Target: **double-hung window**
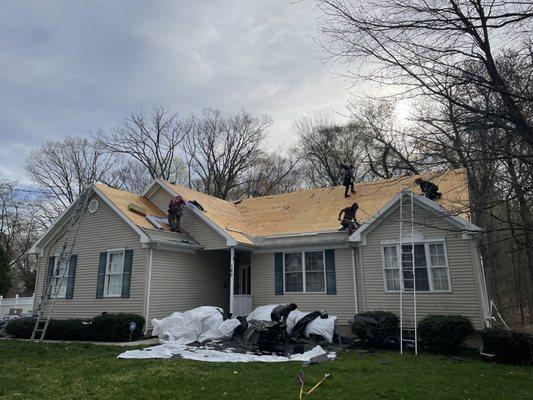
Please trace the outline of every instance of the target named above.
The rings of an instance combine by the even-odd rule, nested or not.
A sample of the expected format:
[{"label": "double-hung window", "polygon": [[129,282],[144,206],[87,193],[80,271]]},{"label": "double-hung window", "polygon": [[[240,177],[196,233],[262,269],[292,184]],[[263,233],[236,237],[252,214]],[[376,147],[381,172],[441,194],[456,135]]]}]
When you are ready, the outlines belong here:
[{"label": "double-hung window", "polygon": [[322,293],[326,291],[325,272],[325,262],[324,251],[311,251],[307,252],[284,253],[284,290],[286,293],[297,292],[320,292]]},{"label": "double-hung window", "polygon": [[[54,269],[55,273],[52,278],[52,286],[50,294],[53,298],[57,290],[57,294],[57,298],[65,298],[66,296],[67,285],[68,277],[68,268],[69,262],[64,263],[59,265],[60,255],[55,255],[55,267]],[[58,292],[58,288],[59,286],[59,290]]]},{"label": "double-hung window", "polygon": [[104,297],[116,297],[121,295],[123,278],[125,254],[123,250],[118,251],[112,251],[108,252],[107,257],[106,270],[104,292]]},{"label": "double-hung window", "polygon": [[382,253],[385,287],[386,291],[395,291],[400,290],[402,283],[405,290],[413,290],[413,285],[416,285],[416,290],[424,292],[449,291],[450,289],[449,270],[446,256],[444,243],[415,243],[414,254],[414,263],[415,275],[413,280],[413,258],[412,245],[408,244],[401,245],[397,244],[384,245],[382,248]]}]

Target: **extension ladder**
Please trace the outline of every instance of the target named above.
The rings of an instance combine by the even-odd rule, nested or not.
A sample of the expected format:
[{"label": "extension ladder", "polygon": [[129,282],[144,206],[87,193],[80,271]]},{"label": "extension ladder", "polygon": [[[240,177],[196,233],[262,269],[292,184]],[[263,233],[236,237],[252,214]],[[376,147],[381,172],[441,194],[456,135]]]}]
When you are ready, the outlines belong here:
[{"label": "extension ladder", "polygon": [[400,219],[399,223],[400,227],[399,248],[400,278],[399,304],[400,308],[400,352],[403,354],[404,347],[407,343],[413,345],[415,354],[418,354],[417,315],[416,283],[415,266],[414,211],[414,194],[411,190],[407,189],[401,191],[400,206]]},{"label": "extension ladder", "polygon": [[[43,340],[46,334],[51,318],[54,306],[65,277],[69,268],[69,264],[80,225],[81,218],[88,206],[90,189],[86,188],[80,194],[76,202],[73,214],[68,223],[64,242],[60,254],[55,262],[51,277],[50,282],[46,283],[47,276],[45,276],[45,287],[36,315],[37,316],[30,340],[39,342]],[[54,285],[54,281],[60,282]],[[44,309],[49,306],[48,310]]]}]

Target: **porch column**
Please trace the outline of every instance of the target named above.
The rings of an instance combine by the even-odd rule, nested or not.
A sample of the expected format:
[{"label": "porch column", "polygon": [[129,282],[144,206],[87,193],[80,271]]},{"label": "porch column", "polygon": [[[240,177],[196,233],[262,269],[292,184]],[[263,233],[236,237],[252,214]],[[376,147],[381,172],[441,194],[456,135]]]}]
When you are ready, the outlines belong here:
[{"label": "porch column", "polygon": [[232,246],[231,250],[230,263],[230,292],[229,307],[229,311],[233,318],[234,306],[234,287],[235,265],[235,250]]}]

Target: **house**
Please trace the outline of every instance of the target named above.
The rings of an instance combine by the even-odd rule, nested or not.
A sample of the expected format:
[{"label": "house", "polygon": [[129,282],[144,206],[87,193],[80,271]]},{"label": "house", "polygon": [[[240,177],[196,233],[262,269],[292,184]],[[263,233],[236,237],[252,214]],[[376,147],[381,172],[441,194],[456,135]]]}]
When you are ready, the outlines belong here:
[{"label": "house", "polygon": [[[51,276],[63,238],[66,223],[73,212],[73,205],[42,235],[31,251],[39,257],[35,298],[39,299],[47,282],[61,287],[53,312],[55,318],[86,318],[105,312],[129,312],[144,315],[147,321],[202,305],[220,306],[236,315],[246,315],[258,305],[294,302],[304,311],[325,309],[344,325],[358,312],[369,310],[386,310],[399,313],[399,294],[401,270],[400,223],[400,202],[413,200],[413,222],[411,232],[402,235],[405,247],[415,243],[416,290],[418,318],[431,314],[461,314],[469,317],[477,329],[484,328],[487,316],[487,300],[481,261],[476,242],[481,229],[468,221],[468,194],[464,169],[420,176],[438,184],[443,196],[437,203],[421,196],[412,176],[360,184],[351,198],[344,198],[343,187],[320,188],[229,202],[159,179],[152,182],[141,196],[114,189],[102,184],[92,185],[88,208],[82,217],[68,272],[61,283],[58,277]],[[165,211],[171,198],[178,194],[189,201],[182,219],[183,233],[170,232],[165,220]],[[346,231],[339,231],[338,212],[354,201],[359,203],[358,220],[363,224],[350,237]]]}]

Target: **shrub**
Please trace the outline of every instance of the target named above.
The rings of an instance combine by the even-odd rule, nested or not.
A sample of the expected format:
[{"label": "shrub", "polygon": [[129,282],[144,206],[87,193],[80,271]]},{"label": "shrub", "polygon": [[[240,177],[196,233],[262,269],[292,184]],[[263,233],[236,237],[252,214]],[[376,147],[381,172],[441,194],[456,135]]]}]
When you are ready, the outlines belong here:
[{"label": "shrub", "polygon": [[125,314],[125,313],[109,314],[105,313],[93,318],[91,328],[93,335],[93,340],[98,341],[128,341],[130,336],[130,331],[129,326],[132,321],[136,322],[136,328],[131,336],[133,341],[139,338],[141,338],[145,322],[144,318],[142,316],[135,314]]},{"label": "shrub", "polygon": [[35,318],[20,318],[7,322],[6,327],[5,325],[5,330],[8,335],[13,336],[17,338],[22,338],[27,339],[31,338],[32,333],[35,323]]},{"label": "shrub", "polygon": [[496,328],[486,329],[482,332],[483,352],[496,355],[494,360],[516,364],[533,364],[533,335],[515,331],[510,331]]},{"label": "shrub", "polygon": [[351,327],[353,333],[362,340],[373,346],[380,347],[393,342],[396,341],[399,335],[399,318],[393,313],[382,311],[370,311],[358,314],[357,314],[352,322]]},{"label": "shrub", "polygon": [[[144,318],[136,314],[120,314],[105,314],[95,317],[91,320],[71,319],[60,320],[56,319],[51,320],[44,339],[57,340],[84,340],[107,341],[128,341],[130,336],[129,323],[134,320],[138,326],[132,334],[132,341],[141,337],[144,326]],[[17,338],[30,338],[35,324],[35,318],[26,318],[13,320],[8,322],[5,329],[6,333]]]},{"label": "shrub", "polygon": [[431,350],[442,352],[454,352],[461,348],[466,338],[470,336],[474,331],[471,321],[467,317],[459,315],[433,315],[423,318],[418,324],[418,331],[423,344],[424,344]]}]

